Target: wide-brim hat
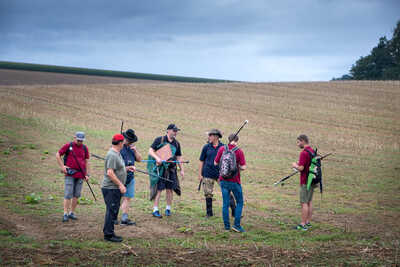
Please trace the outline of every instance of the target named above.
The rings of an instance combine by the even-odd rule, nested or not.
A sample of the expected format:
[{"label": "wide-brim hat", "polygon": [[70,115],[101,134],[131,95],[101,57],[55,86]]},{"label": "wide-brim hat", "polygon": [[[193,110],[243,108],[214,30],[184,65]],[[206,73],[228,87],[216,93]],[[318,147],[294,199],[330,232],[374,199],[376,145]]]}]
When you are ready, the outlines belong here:
[{"label": "wide-brim hat", "polygon": [[137,141],[138,139],[138,137],[136,135],[134,130],[133,129],[129,129],[125,132],[123,132],[123,135],[127,141],[132,143]]},{"label": "wide-brim hat", "polygon": [[208,135],[216,135],[220,138],[222,138],[222,133],[217,129],[211,129],[208,133]]}]

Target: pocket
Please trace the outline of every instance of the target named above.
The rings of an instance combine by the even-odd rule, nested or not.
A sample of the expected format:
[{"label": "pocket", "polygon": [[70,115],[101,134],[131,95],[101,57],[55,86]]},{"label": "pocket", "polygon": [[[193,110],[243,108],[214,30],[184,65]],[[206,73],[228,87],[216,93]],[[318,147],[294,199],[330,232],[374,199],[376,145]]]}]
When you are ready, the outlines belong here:
[{"label": "pocket", "polygon": [[74,183],[74,178],[70,177],[65,177],[65,184],[68,185],[73,185]]}]

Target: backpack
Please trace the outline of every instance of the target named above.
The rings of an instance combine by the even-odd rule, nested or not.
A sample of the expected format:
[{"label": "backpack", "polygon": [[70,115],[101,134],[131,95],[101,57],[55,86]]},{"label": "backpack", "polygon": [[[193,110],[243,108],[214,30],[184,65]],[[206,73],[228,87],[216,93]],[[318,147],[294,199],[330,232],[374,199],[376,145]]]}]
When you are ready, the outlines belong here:
[{"label": "backpack", "polygon": [[231,150],[229,150],[228,145],[224,145],[224,149],[225,148],[220,160],[220,168],[219,173],[222,178],[228,180],[233,178],[237,175],[238,171],[238,167],[237,165],[235,151],[236,151],[240,148],[239,147],[235,147]]},{"label": "backpack", "polygon": [[320,184],[320,193],[322,194],[323,189],[322,188],[322,171],[321,158],[317,156],[317,148],[316,148],[314,153],[306,149],[304,150],[308,152],[308,155],[309,153],[311,159],[311,163],[309,168],[309,172],[307,180],[307,189],[309,190],[312,185],[314,186],[315,185]]},{"label": "backpack", "polygon": [[[66,152],[63,158],[64,162],[64,165],[66,165],[68,156],[70,152],[71,150],[72,152],[73,147],[72,149],[73,142],[70,142],[69,145],[69,147]],[[87,149],[86,145],[83,144],[84,152],[85,150],[85,154],[86,156],[88,152]]]}]

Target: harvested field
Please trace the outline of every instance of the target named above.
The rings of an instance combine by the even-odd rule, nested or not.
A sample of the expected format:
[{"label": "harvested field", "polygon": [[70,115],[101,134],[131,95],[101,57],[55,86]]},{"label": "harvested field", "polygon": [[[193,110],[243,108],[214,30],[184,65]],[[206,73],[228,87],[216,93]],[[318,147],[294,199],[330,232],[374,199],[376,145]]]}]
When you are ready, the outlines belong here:
[{"label": "harvested field", "polygon": [[[395,266],[400,264],[400,81],[284,83],[237,83],[203,84],[137,81],[130,79],[114,79],[29,72],[0,71],[0,216],[0,265],[147,265],[222,266],[307,265],[320,266],[343,265]],[[70,140],[75,131],[82,130],[87,133],[87,144],[91,152],[103,156],[109,148],[111,136],[118,132],[122,118],[126,127],[134,128],[139,138],[137,146],[142,155],[146,155],[152,140],[163,133],[168,123],[176,123],[182,130],[178,135],[185,159],[191,161],[185,170],[185,178],[182,184],[183,195],[174,199],[173,216],[159,220],[151,217],[151,204],[148,200],[148,177],[141,174],[136,175],[136,196],[133,202],[130,216],[136,220],[138,227],[117,227],[116,232],[125,238],[124,245],[102,242],[104,210],[100,187],[104,163],[92,158],[92,185],[99,201],[93,202],[88,187],[83,188],[84,204],[78,207],[79,221],[62,224],[63,177],[59,172],[54,155],[61,146]],[[206,139],[205,131],[217,127],[224,132],[223,142],[247,118],[249,123],[240,135],[240,146],[245,153],[248,167],[242,176],[245,205],[242,223],[247,233],[224,232],[221,213],[221,197],[219,187],[215,193],[215,216],[210,219],[205,218],[205,206],[203,194],[198,192],[198,157]],[[299,152],[295,141],[300,132],[309,135],[312,146],[318,146],[320,153],[334,152],[324,163],[324,194],[314,193],[314,225],[308,232],[297,232],[291,229],[300,219],[298,199],[298,176],[293,177],[282,187],[274,187],[273,183],[291,172],[290,163],[297,160]],[[41,197],[37,204],[27,204],[24,197],[34,192]],[[138,168],[145,169],[145,165],[139,162]],[[14,77],[5,82],[1,77]],[[166,207],[162,198],[162,210]]]}]

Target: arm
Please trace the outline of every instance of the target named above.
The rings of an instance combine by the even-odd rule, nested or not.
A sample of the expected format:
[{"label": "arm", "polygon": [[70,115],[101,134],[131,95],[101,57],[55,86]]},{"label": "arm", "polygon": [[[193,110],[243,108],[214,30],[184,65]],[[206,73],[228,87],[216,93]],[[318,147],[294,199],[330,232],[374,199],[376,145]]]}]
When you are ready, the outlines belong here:
[{"label": "arm", "polygon": [[61,160],[61,156],[59,152],[57,152],[56,155],[56,159],[59,166],[64,174],[68,173],[67,172],[67,168],[64,164],[62,158]]},{"label": "arm", "polygon": [[107,170],[107,174],[109,178],[110,178],[112,182],[116,184],[119,188],[122,194],[123,192],[123,195],[126,191],[126,188],[125,187],[120,181],[115,174],[114,170],[110,168],[108,169]]},{"label": "arm", "polygon": [[[180,169],[180,173],[182,177],[182,182],[184,179],[184,170],[183,165],[182,163],[178,163],[178,165]],[[177,160],[180,162],[183,161],[183,157],[181,156],[177,156]]]},{"label": "arm", "polygon": [[299,163],[293,162],[292,165],[292,167],[301,172],[304,170],[304,166],[297,164]]},{"label": "arm", "polygon": [[303,151],[300,154],[298,164],[297,162],[293,162],[292,165],[292,167],[300,172],[302,172],[304,169],[305,163],[306,165],[308,155],[307,152]]},{"label": "arm", "polygon": [[87,159],[85,160],[86,166],[86,177],[85,177],[87,181],[89,179],[90,173],[90,166],[89,159]]},{"label": "arm", "polygon": [[202,174],[202,170],[204,165],[204,161],[200,161],[199,164],[199,180],[201,181],[203,178]]},{"label": "arm", "polygon": [[143,159],[141,155],[137,149],[136,146],[132,145],[130,148],[134,151],[135,156],[135,160],[138,162],[141,162]]},{"label": "arm", "polygon": [[248,165],[242,165],[244,166],[240,165],[239,166],[240,170],[242,171],[246,170],[247,166]]}]

